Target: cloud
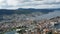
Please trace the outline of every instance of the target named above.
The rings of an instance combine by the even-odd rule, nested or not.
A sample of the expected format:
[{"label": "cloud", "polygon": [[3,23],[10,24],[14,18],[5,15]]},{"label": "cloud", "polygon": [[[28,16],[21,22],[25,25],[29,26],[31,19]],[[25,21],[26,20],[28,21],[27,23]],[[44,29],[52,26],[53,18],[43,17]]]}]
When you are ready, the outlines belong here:
[{"label": "cloud", "polygon": [[23,8],[35,8],[39,9],[50,8],[60,8],[60,0],[37,0],[39,1],[35,0],[0,0],[0,9],[10,9],[8,8],[12,9]]}]

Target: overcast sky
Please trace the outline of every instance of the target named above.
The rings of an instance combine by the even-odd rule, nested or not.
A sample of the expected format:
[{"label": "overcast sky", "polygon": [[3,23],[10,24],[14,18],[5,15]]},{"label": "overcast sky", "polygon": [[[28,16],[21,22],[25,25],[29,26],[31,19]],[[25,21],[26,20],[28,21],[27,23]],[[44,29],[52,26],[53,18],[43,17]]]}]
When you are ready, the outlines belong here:
[{"label": "overcast sky", "polygon": [[24,8],[34,8],[39,9],[52,8],[60,8],[60,0],[0,0],[0,9],[11,9]]}]

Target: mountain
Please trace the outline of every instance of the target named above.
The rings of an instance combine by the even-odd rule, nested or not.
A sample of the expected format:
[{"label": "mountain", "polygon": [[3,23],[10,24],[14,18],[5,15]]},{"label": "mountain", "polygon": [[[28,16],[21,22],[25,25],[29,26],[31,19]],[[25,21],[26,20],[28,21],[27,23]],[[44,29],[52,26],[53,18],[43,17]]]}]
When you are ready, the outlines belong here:
[{"label": "mountain", "polygon": [[0,9],[0,15],[3,15],[8,14],[6,15],[15,14],[13,13],[17,10],[10,10],[4,9]]},{"label": "mountain", "polygon": [[31,9],[33,8],[28,9],[18,8],[20,9],[12,10],[4,9],[0,9],[0,15],[4,15],[4,14],[8,15],[15,14],[28,14],[34,12],[40,12],[44,13],[53,12],[55,10],[60,10],[58,9]]}]

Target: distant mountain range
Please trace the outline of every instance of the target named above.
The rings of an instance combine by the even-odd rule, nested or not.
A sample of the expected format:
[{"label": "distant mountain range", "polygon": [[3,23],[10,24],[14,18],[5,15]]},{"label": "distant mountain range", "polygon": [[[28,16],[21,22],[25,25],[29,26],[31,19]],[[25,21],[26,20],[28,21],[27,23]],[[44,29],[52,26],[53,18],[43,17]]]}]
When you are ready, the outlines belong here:
[{"label": "distant mountain range", "polygon": [[55,10],[60,10],[60,9],[35,9],[29,8],[31,9],[26,9],[18,8],[20,9],[13,10],[1,9],[0,10],[0,15],[4,15],[5,14],[9,15],[14,14],[28,14],[34,12],[40,12],[44,13],[53,12]]}]

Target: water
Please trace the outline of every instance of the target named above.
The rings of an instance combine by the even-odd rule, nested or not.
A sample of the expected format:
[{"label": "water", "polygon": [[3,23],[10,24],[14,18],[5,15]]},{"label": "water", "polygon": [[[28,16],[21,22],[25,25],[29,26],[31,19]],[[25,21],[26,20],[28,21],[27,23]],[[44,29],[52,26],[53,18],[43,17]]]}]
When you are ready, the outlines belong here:
[{"label": "water", "polygon": [[60,16],[60,11],[55,11],[47,14],[43,14],[45,15],[34,17],[37,19],[35,20],[46,19],[50,19],[54,17]]}]

